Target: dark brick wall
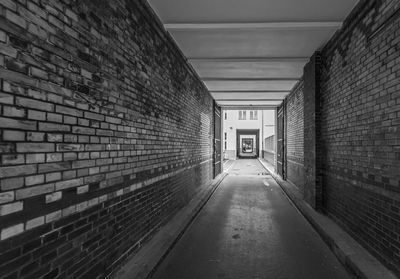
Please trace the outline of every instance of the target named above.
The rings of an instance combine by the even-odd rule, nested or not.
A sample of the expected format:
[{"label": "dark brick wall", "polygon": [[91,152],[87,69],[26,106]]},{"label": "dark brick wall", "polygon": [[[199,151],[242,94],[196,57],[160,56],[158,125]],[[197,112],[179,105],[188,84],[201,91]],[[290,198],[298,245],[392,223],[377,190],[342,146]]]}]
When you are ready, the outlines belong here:
[{"label": "dark brick wall", "polygon": [[316,52],[310,59],[310,61],[305,65],[303,78],[304,80],[304,172],[305,176],[304,199],[313,207],[318,210],[323,209],[323,186],[322,179],[323,175],[322,158],[323,156],[321,148],[321,110],[323,109],[320,104],[320,69],[321,61],[319,52]]},{"label": "dark brick wall", "polygon": [[304,192],[304,92],[303,94],[304,84],[303,79],[301,79],[286,99],[286,123],[287,121],[285,142],[287,155],[287,163],[286,178],[298,186]]},{"label": "dark brick wall", "polygon": [[359,241],[375,255],[400,275],[400,94],[400,1],[361,1],[345,23],[342,29],[328,44],[322,53],[321,100],[321,147],[326,156],[324,164],[326,211],[340,223]]},{"label": "dark brick wall", "polygon": [[136,251],[146,240],[199,190],[212,180],[213,100],[171,39],[144,1],[37,0],[19,1],[0,1],[0,198],[0,278],[93,278],[109,274],[130,254]]},{"label": "dark brick wall", "polygon": [[[287,105],[287,139],[288,173],[290,173],[290,134],[296,135],[299,126],[289,124],[292,115],[297,111],[304,110],[304,131],[305,199],[312,205],[328,214],[383,263],[400,276],[400,108],[400,1],[360,1],[344,23],[342,29],[337,32],[322,50],[311,58],[304,72],[304,102],[290,107],[290,101],[299,88],[295,88],[285,101]],[[314,80],[306,77],[311,74]]]}]

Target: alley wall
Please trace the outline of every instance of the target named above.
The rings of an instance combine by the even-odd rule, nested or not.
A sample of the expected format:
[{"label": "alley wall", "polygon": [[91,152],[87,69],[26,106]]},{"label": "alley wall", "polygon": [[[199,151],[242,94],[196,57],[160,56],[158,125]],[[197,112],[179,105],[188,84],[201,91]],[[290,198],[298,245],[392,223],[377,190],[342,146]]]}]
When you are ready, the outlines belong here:
[{"label": "alley wall", "polygon": [[0,198],[0,277],[93,278],[110,274],[131,254],[138,250],[149,238],[201,189],[212,181],[213,99],[145,1],[34,0],[22,1],[1,0],[0,5]]},{"label": "alley wall", "polygon": [[[400,1],[384,1],[360,1],[341,28],[326,45],[323,49],[315,54],[306,68],[302,79],[285,101],[286,121],[285,151],[287,155],[287,178],[298,186],[310,204],[330,216],[375,256],[400,276],[400,95]],[[294,172],[291,161],[295,158],[301,163],[304,151],[303,166],[305,180],[303,186],[299,178],[303,176]],[[303,114],[303,124],[296,121]],[[300,87],[308,82],[308,89]],[[299,129],[303,129],[303,139]]]}]

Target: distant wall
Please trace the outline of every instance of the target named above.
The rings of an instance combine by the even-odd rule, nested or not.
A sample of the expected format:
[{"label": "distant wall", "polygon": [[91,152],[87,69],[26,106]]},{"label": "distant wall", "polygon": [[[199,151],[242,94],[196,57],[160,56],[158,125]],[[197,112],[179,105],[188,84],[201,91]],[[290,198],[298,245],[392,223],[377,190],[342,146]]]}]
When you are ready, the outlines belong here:
[{"label": "distant wall", "polygon": [[[255,130],[260,130],[260,135],[261,136],[262,125],[263,119],[262,117],[264,113],[260,110],[257,111],[257,119],[250,119],[250,110],[246,110],[246,120],[239,120],[239,110],[233,110],[223,110],[223,138],[226,132],[226,140],[224,139],[223,145],[225,148],[225,141],[226,143],[226,150],[225,154],[231,159],[236,159],[237,151],[237,130],[248,129],[252,130],[257,129]],[[258,149],[261,150],[262,148],[262,141],[260,137],[259,142]],[[226,119],[224,118],[226,113]]]}]

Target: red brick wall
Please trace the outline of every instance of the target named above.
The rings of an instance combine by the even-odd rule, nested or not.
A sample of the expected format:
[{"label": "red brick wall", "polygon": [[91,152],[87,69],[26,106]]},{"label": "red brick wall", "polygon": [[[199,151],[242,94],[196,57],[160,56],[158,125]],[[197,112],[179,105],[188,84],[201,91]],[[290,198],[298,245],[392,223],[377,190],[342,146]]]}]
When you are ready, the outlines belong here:
[{"label": "red brick wall", "polygon": [[303,190],[304,182],[304,113],[303,106],[304,102],[303,89],[304,87],[303,80],[300,80],[291,93],[286,99],[285,106],[286,104],[286,123],[287,121],[286,130],[287,128],[285,141],[287,156],[287,168],[286,173],[288,181],[289,180],[298,186]]},{"label": "red brick wall", "polygon": [[400,1],[362,1],[345,23],[342,30],[328,44],[322,53],[321,100],[321,125],[322,149],[326,156],[324,165],[325,169],[324,177],[326,190],[326,211],[340,223],[359,241],[385,263],[400,274],[400,112]]},{"label": "red brick wall", "polygon": [[138,249],[154,230],[164,223],[202,187],[208,185],[212,178],[213,100],[144,1],[55,1],[6,1],[0,1],[0,191],[0,276],[44,278],[90,278],[111,273],[126,256]]}]

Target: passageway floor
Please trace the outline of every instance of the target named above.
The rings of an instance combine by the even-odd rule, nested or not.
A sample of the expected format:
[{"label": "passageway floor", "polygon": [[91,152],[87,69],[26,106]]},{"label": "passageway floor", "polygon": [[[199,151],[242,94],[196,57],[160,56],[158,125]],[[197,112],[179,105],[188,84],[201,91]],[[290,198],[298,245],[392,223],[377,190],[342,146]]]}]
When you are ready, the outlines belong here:
[{"label": "passageway floor", "polygon": [[214,278],[247,279],[267,278],[276,279],[322,278],[326,279],[333,278],[350,278],[344,268],[319,236],[305,219],[291,203],[274,180],[257,160],[244,159],[235,161],[228,174],[214,194],[188,229],[156,270],[152,278],[161,279],[210,279]]}]

